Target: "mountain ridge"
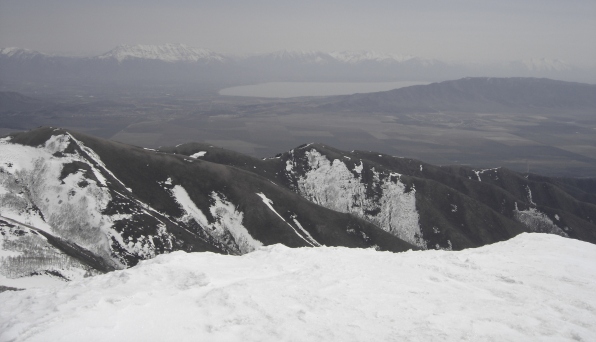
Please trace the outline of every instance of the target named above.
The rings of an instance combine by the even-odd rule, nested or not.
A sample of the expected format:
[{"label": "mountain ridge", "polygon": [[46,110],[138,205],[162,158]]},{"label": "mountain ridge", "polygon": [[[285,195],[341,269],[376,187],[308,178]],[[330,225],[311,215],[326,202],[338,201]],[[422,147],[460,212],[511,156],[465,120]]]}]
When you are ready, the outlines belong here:
[{"label": "mountain ridge", "polygon": [[496,77],[524,76],[557,78],[577,81],[596,82],[593,68],[577,67],[558,60],[543,58],[497,63],[448,63],[437,59],[362,51],[337,51],[333,52],[284,50],[273,52],[238,56],[218,53],[207,49],[192,47],[182,44],[144,45],[128,45],[122,44],[103,54],[92,57],[70,57],[45,54],[30,50],[15,48],[0,48],[0,76],[6,81],[20,82],[32,80],[58,82],[99,82],[105,79],[114,80],[120,79],[133,80],[140,77],[154,81],[162,80],[207,83],[219,80],[225,83],[237,84],[279,81],[369,82],[378,81],[435,81],[472,76],[490,75]]},{"label": "mountain ridge", "polygon": [[[504,169],[475,169],[463,167],[438,167],[415,160],[362,151],[345,152],[320,144],[306,144],[272,158],[258,159],[204,144],[192,143],[153,150],[108,141],[61,129],[48,127],[10,135],[0,140],[0,213],[9,220],[0,220],[1,242],[0,257],[0,280],[3,286],[18,287],[18,279],[45,276],[69,280],[100,272],[93,259],[117,269],[134,266],[141,260],[178,250],[193,252],[208,251],[226,254],[244,254],[269,244],[282,243],[290,247],[343,246],[372,248],[397,252],[412,249],[460,250],[506,240],[523,232],[544,232],[596,243],[596,198],[590,189],[596,189],[596,180],[560,180],[531,174],[523,175]],[[64,250],[51,241],[65,241]],[[30,240],[45,248],[32,249]]]},{"label": "mountain ridge", "polygon": [[518,112],[522,111],[535,112],[561,108],[567,110],[583,110],[593,111],[596,107],[596,85],[574,82],[570,82],[541,78],[525,78],[520,77],[506,78],[482,77],[467,77],[461,79],[432,83],[428,85],[418,85],[381,92],[338,96],[334,99],[328,100],[322,100],[322,108],[340,108],[354,111],[361,110],[391,112],[397,113],[409,111],[434,112],[448,111],[457,112]]},{"label": "mountain ridge", "polygon": [[264,178],[243,170],[177,155],[152,151],[52,128],[42,128],[30,132],[12,135],[0,141],[0,213],[12,221],[0,220],[2,248],[9,256],[0,258],[0,275],[19,278],[47,274],[58,274],[65,279],[73,279],[98,270],[87,262],[47,244],[47,237],[39,236],[38,229],[73,246],[90,251],[93,255],[116,268],[130,267],[142,260],[175,250],[216,252],[226,254],[244,254],[261,246],[280,242],[292,247],[330,245],[377,248],[383,250],[399,251],[417,248],[361,219],[317,206]]},{"label": "mountain ridge", "polygon": [[92,58],[101,59],[114,59],[120,62],[130,59],[136,59],[159,60],[169,62],[196,62],[200,61],[217,62],[222,62],[227,58],[222,55],[207,49],[190,47],[183,44],[147,45],[128,45],[124,44],[118,46],[106,53]]}]

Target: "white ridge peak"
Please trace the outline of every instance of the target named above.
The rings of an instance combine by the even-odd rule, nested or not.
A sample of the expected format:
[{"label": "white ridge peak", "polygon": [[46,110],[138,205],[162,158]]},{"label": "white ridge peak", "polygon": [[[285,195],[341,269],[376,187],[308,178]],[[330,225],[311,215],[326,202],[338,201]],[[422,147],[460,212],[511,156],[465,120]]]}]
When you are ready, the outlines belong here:
[{"label": "white ridge peak", "polygon": [[531,58],[522,61],[526,68],[532,71],[562,71],[571,69],[570,65],[563,61],[558,59],[538,58]]},{"label": "white ridge peak", "polygon": [[31,58],[35,56],[46,56],[48,55],[33,50],[15,47],[8,47],[4,48],[0,48],[0,55],[3,55],[9,57],[27,58]]},{"label": "white ridge peak", "polygon": [[267,57],[276,61],[298,61],[303,63],[312,64],[325,64],[332,60],[332,57],[326,53],[320,51],[310,50],[289,50],[286,49],[268,53],[256,55],[256,57],[261,56]]},{"label": "white ridge peak", "polygon": [[170,62],[187,61],[208,61],[224,61],[223,56],[207,49],[191,47],[183,44],[146,45],[132,45],[122,44],[113,49],[105,54],[97,57],[100,59],[115,59],[121,62],[128,59],[139,59],[160,60]]},{"label": "white ridge peak", "polygon": [[415,58],[415,56],[409,55],[402,55],[390,54],[378,53],[374,51],[368,51],[362,50],[358,51],[335,51],[328,54],[340,62],[354,64],[365,61],[390,62],[403,62]]}]

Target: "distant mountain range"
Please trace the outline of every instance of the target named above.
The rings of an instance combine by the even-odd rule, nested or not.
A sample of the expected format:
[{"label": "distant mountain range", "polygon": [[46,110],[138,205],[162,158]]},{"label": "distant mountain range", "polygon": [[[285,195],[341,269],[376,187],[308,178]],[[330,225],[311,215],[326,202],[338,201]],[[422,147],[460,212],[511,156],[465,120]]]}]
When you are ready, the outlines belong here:
[{"label": "distant mountain range", "polygon": [[121,45],[106,53],[95,57],[69,57],[49,55],[34,51],[16,48],[0,48],[0,83],[21,82],[85,83],[126,82],[133,84],[147,81],[242,84],[247,83],[275,81],[404,81],[434,81],[472,76],[513,77],[546,77],[571,81],[596,82],[596,70],[581,69],[558,60],[534,59],[496,64],[457,64],[411,56],[402,56],[363,51],[324,52],[316,51],[283,51],[238,57],[221,54],[205,49],[191,47],[180,44],[160,45]]},{"label": "distant mountain range", "polygon": [[522,232],[544,232],[596,243],[596,182],[592,179],[549,178],[531,174],[521,174],[504,169],[476,169],[465,167],[438,167],[415,160],[362,151],[345,152],[318,144],[304,145],[269,159],[257,159],[206,144],[191,143],[157,150],[144,149],[53,128],[41,128],[32,131],[13,134],[0,140],[0,285],[17,287],[19,280],[43,277],[61,281],[133,266],[140,261],[177,250],[243,254],[265,245],[281,243],[291,247],[341,246],[374,248],[379,250],[438,249],[457,250],[506,240]]}]

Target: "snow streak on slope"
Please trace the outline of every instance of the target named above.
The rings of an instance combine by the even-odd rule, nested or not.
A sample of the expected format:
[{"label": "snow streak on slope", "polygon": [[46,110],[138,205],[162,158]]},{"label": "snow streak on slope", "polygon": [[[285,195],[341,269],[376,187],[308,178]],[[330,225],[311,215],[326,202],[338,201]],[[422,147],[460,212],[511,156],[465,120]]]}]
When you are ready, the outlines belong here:
[{"label": "snow streak on slope", "polygon": [[73,282],[64,287],[0,293],[0,340],[5,341],[305,341],[486,341],[596,341],[596,263],[596,245],[546,234],[522,234],[506,242],[457,252],[433,251],[394,253],[357,249],[323,247],[290,249],[281,245],[269,246],[243,256],[177,252],[146,261],[135,267]]},{"label": "snow streak on slope", "polygon": [[[101,160],[101,158],[90,148],[86,146],[80,141],[74,138],[72,135],[68,134],[68,137],[77,143],[78,146],[99,166],[108,174],[120,184],[128,191],[132,191],[131,189],[125,186],[123,182],[118,179],[106,166]],[[103,179],[103,185],[107,185],[105,179],[101,173],[94,170],[94,174],[95,174]]]},{"label": "snow streak on slope", "polygon": [[480,175],[486,172],[494,171],[495,175],[494,177],[498,180],[498,175],[496,172],[500,169],[498,168],[492,168],[490,169],[486,169],[472,170],[476,175],[479,182],[481,182],[482,181]]},{"label": "snow streak on slope", "polygon": [[356,166],[353,172],[348,169],[345,163],[338,159],[330,161],[323,155],[314,149],[304,153],[308,159],[309,170],[297,180],[298,187],[297,191],[304,197],[313,202],[336,211],[355,214],[374,223],[383,229],[408,242],[423,248],[426,247],[419,224],[419,216],[416,208],[415,189],[407,191],[404,184],[400,181],[400,174],[394,173],[385,175],[373,170],[374,178],[371,188],[381,190],[377,196],[371,196],[367,194],[370,190],[365,183],[361,182],[362,164]]},{"label": "snow streak on slope", "polygon": [[195,153],[189,156],[192,158],[199,158],[205,156],[207,152],[205,151],[200,151],[196,153]]},{"label": "snow streak on slope", "polygon": [[222,195],[212,192],[211,197],[213,203],[209,209],[210,213],[215,220],[212,224],[192,200],[185,189],[179,185],[175,185],[171,191],[174,198],[181,207],[185,213],[181,220],[187,222],[192,219],[197,223],[210,235],[218,241],[225,242],[236,254],[242,254],[250,252],[262,246],[261,242],[253,238],[248,231],[242,224],[243,218],[243,213],[235,209],[237,208]]},{"label": "snow streak on slope", "polygon": [[256,193],[262,199],[263,203],[283,221],[294,230],[295,233],[308,244],[311,246],[321,246],[300,224],[296,219],[295,214],[292,219],[298,228],[302,233],[301,234],[276,211],[273,207],[273,202],[262,193]]}]

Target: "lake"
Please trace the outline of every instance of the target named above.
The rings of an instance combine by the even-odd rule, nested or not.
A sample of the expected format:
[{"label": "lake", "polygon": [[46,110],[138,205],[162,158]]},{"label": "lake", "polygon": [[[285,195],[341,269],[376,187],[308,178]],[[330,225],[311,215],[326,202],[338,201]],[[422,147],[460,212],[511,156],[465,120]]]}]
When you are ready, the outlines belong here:
[{"label": "lake", "polygon": [[342,83],[338,82],[273,82],[242,86],[237,86],[223,89],[219,91],[219,95],[277,98],[285,98],[305,96],[321,96],[344,95],[359,93],[366,93],[384,91],[415,85],[422,85],[431,83],[429,82],[405,81],[398,82],[346,82]]}]

